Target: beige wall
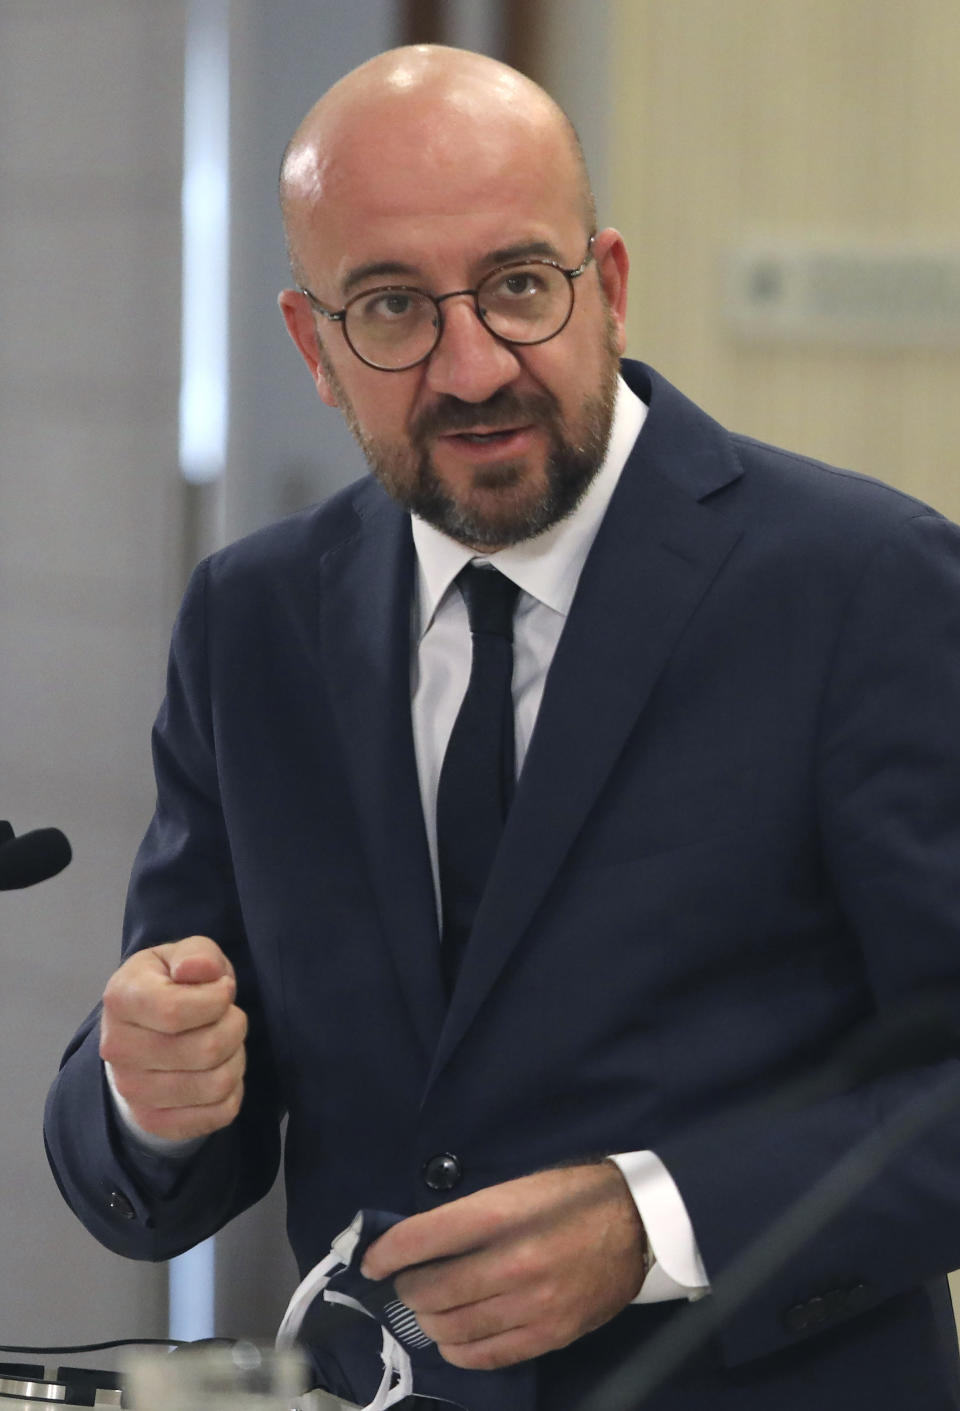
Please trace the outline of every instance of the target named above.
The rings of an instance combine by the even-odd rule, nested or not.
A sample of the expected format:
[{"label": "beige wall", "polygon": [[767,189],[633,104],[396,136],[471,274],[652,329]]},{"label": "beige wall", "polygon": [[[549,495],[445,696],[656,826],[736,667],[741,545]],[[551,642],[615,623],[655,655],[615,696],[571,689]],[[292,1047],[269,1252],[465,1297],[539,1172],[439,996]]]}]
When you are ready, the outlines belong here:
[{"label": "beige wall", "polygon": [[880,476],[960,517],[960,355],[957,351],[844,349],[830,344],[750,346],[733,338],[722,317],[720,268],[724,252],[749,237],[960,245],[960,5],[951,0],[660,0],[612,0],[614,81],[610,219],[624,231],[633,257],[630,352],[657,366],[724,423],[742,431]]},{"label": "beige wall", "polygon": [[[652,363],[727,426],[876,475],[960,518],[960,351],[856,349],[828,344],[747,346],[730,334],[722,313],[721,266],[726,251],[751,238],[960,247],[960,4],[952,0],[670,0],[611,0],[613,66],[609,220],[623,231],[632,255],[629,352]],[[960,1304],[960,1276],[952,1276],[954,1301]]]}]

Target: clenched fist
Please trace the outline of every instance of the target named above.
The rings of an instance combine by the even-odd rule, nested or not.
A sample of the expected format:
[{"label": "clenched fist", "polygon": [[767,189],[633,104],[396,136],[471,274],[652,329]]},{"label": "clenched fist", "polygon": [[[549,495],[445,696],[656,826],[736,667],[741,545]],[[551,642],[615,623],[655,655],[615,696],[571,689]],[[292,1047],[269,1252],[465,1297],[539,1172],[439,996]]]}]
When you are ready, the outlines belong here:
[{"label": "clenched fist", "polygon": [[104,992],[99,1055],[111,1065],[116,1088],[129,1105],[133,1119],[143,1130],[163,1138],[184,1139],[205,1136],[232,1123],[242,1101],[247,1018],[234,1002],[236,986],[232,964],[212,939],[200,935],[132,954],[112,976]]}]

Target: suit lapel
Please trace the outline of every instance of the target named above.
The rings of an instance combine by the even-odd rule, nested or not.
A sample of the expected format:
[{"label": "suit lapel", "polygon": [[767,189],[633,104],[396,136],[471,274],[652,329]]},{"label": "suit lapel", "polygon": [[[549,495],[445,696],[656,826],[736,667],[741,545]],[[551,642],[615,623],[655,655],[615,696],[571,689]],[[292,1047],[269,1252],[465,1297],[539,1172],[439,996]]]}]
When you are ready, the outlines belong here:
[{"label": "suit lapel", "polygon": [[587,560],[549,675],[538,719],[505,831],[462,965],[433,1068],[435,1075],[459,1042],[545,896],[616,762],[683,630],[740,535],[740,526],[700,502],[705,495],[738,477],[740,470],[725,432],[657,378],[642,394],[650,399],[650,412]]},{"label": "suit lapel", "polygon": [[408,518],[374,484],[365,485],[356,504],[363,518],[362,530],[326,555],[321,565],[321,644],[345,768],[352,787],[372,887],[386,943],[393,959],[398,983],[425,1051],[433,1053],[443,1017],[444,1003],[439,968],[436,908],[418,785],[410,713],[410,617],[413,585],[414,555]]}]

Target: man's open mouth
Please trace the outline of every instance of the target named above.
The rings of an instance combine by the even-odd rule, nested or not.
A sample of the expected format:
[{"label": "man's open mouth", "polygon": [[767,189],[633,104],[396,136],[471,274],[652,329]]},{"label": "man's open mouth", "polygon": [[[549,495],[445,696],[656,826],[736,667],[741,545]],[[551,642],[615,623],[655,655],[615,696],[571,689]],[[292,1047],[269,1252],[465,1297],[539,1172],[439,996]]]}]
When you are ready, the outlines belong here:
[{"label": "man's open mouth", "polygon": [[445,438],[464,441],[473,444],[495,444],[499,442],[505,442],[519,433],[526,430],[526,426],[510,426],[512,427],[489,429],[460,431],[444,433]]}]

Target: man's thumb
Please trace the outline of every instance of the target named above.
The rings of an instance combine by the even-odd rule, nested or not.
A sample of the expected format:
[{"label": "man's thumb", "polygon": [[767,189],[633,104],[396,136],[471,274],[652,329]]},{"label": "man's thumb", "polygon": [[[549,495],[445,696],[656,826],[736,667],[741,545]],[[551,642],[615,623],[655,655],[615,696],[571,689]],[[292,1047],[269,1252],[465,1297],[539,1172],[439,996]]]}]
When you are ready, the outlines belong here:
[{"label": "man's thumb", "polygon": [[171,978],[175,983],[194,984],[214,982],[224,976],[234,977],[233,967],[224,953],[212,939],[204,936],[192,936],[160,948]]}]

